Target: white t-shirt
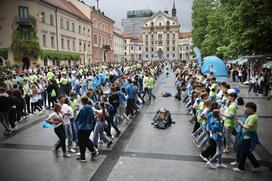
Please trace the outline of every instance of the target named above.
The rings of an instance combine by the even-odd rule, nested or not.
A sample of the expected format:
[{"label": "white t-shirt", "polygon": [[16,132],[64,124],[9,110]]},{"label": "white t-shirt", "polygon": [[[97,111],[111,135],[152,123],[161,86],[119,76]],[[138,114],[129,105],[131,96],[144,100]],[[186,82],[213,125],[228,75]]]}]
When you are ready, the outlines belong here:
[{"label": "white t-shirt", "polygon": [[64,119],[63,124],[66,125],[70,124],[70,119],[74,117],[73,114],[73,109],[71,108],[72,107],[66,104],[63,104],[61,108],[61,110],[62,114],[70,114],[70,116],[66,115],[64,117]]},{"label": "white t-shirt", "polygon": [[[62,119],[63,117],[61,113],[57,114],[58,113],[54,112],[50,114],[48,118],[48,120],[51,119]],[[64,123],[58,123],[60,124],[56,124],[54,127],[56,128],[63,124]]]}]

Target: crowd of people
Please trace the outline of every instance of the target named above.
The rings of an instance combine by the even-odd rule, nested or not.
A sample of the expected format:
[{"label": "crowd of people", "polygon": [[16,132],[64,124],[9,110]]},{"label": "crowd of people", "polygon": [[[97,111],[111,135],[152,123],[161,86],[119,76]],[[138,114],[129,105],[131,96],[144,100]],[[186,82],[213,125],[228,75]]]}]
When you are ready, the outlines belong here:
[{"label": "crowd of people", "polygon": [[228,166],[223,162],[222,157],[223,154],[228,154],[233,151],[236,153],[236,160],[229,165],[236,166],[233,170],[240,173],[245,171],[245,165],[247,157],[251,162],[254,167],[250,170],[257,173],[260,169],[260,165],[252,153],[258,143],[257,129],[259,120],[257,114],[257,107],[255,103],[251,102],[245,103],[245,107],[244,114],[241,119],[238,118],[237,111],[240,106],[244,105],[243,99],[239,97],[239,89],[231,87],[228,83],[224,82],[218,83],[212,72],[207,75],[203,75],[199,70],[197,64],[189,64],[180,62],[172,64],[172,66],[176,75],[176,84],[177,91],[175,98],[180,101],[183,99],[185,105],[191,115],[190,122],[194,124],[192,132],[192,137],[194,142],[201,151],[200,156],[207,164],[211,169],[227,168]]},{"label": "crowd of people", "polygon": [[254,93],[252,94],[263,96],[267,96],[267,98],[269,101],[272,95],[272,70],[270,69],[264,68],[260,71],[254,71],[252,75],[252,76],[249,77],[249,71],[246,65],[246,64],[242,65],[230,65],[229,68],[231,77],[233,82],[237,82],[242,83],[248,82],[249,86],[248,92],[249,94]]},{"label": "crowd of people", "polygon": [[[121,123],[125,120],[129,121],[135,118],[135,113],[140,111],[142,106],[145,102],[145,96],[147,95],[149,100],[157,98],[152,93],[156,79],[161,73],[164,65],[159,61],[125,65],[117,64],[97,66],[45,67],[36,68],[27,70],[20,74],[17,73],[13,70],[7,70],[0,81],[0,103],[1,123],[5,130],[3,135],[9,135],[16,131],[16,124],[35,113],[44,113],[45,109],[53,110],[45,122],[54,125],[54,131],[59,139],[54,146],[53,152],[57,157],[59,153],[61,147],[64,157],[70,157],[70,153],[74,153],[76,144],[79,146],[80,154],[79,161],[86,161],[85,156],[85,151],[87,147],[91,152],[93,157],[98,153],[98,141],[99,139],[109,147],[112,143],[112,138],[119,136],[121,132],[117,123]],[[112,128],[114,129],[116,135],[112,136]],[[92,132],[92,140],[89,139]]]}]

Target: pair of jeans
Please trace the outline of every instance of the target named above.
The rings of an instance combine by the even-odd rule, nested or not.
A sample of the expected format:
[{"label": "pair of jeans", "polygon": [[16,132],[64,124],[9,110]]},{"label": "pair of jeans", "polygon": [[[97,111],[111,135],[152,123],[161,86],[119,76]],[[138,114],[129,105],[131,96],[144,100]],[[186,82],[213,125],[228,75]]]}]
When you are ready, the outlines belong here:
[{"label": "pair of jeans", "polygon": [[149,88],[148,91],[149,97],[149,99],[150,101],[152,96],[155,100],[156,96],[154,96],[152,92],[153,88]]},{"label": "pair of jeans", "polygon": [[78,129],[76,124],[74,120],[75,120],[73,117],[71,120],[70,118],[70,122],[72,131],[72,138],[74,139],[71,139],[75,142],[77,142],[78,138],[77,137]]},{"label": "pair of jeans", "polygon": [[97,121],[94,129],[93,136],[93,144],[97,146],[98,138],[99,135],[100,137],[100,139],[105,143],[111,142],[110,141],[110,139],[106,136],[104,132],[104,127],[105,129],[106,123],[103,121]]},{"label": "pair of jeans", "polygon": [[30,96],[26,94],[25,97],[26,107],[28,115],[29,114],[31,113],[30,104]]},{"label": "pair of jeans", "polygon": [[38,102],[34,102],[32,103],[31,104],[31,109],[32,115],[36,110],[37,108],[39,112],[40,110],[41,112],[42,108],[39,104]]},{"label": "pair of jeans", "polygon": [[70,148],[71,150],[73,141],[72,128],[71,123],[70,123],[66,125],[64,125],[64,127],[65,133],[68,140],[68,145],[67,146],[69,150]]},{"label": "pair of jeans", "polygon": [[247,158],[248,158],[255,168],[260,166],[259,162],[258,162],[253,154],[250,149],[251,147],[251,139],[244,139],[242,144],[241,146],[241,150],[240,155],[238,168],[242,170],[245,170],[245,163]]},{"label": "pair of jeans", "polygon": [[211,138],[209,139],[210,143],[209,141],[209,145],[201,154],[202,156],[208,159],[211,157],[211,158],[215,155],[216,151],[216,142]]},{"label": "pair of jeans", "polygon": [[92,131],[93,130],[79,130],[78,133],[78,142],[80,151],[80,155],[81,159],[85,159],[85,156],[86,148],[91,152],[93,153],[95,151],[93,142],[89,138]]},{"label": "pair of jeans", "polygon": [[8,119],[9,115],[9,112],[0,112],[0,121],[3,126],[7,132],[8,131],[10,130],[9,123],[9,117]]},{"label": "pair of jeans", "polygon": [[105,130],[106,132],[108,137],[109,137],[113,136],[111,134],[111,128],[112,126],[118,135],[120,133],[120,131],[115,122],[114,123],[114,118],[115,114],[110,114],[106,121],[107,121],[107,126]]},{"label": "pair of jeans", "polygon": [[55,150],[58,150],[61,146],[63,153],[66,153],[66,142],[65,144],[66,136],[64,126],[62,123],[61,125],[55,128],[54,127],[54,132],[55,132],[59,139],[56,143],[55,146]]},{"label": "pair of jeans", "polygon": [[225,138],[226,144],[226,149],[230,149],[232,141],[231,139],[232,133],[234,130],[234,128],[230,127],[228,127],[224,126],[223,133]]},{"label": "pair of jeans", "polygon": [[217,159],[218,164],[221,164],[222,162],[222,150],[223,142],[221,141],[216,141],[216,151],[215,155],[211,158],[210,162],[212,163],[216,161]]},{"label": "pair of jeans", "polygon": [[127,115],[128,117],[129,114],[133,115],[134,105],[135,99],[129,99],[131,98],[127,99],[126,116]]}]

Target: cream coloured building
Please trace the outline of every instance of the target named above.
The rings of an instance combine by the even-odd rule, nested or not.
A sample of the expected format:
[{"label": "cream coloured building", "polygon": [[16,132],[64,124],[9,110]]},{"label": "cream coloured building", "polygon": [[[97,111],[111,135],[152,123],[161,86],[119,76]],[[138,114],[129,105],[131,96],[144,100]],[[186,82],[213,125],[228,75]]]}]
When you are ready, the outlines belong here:
[{"label": "cream coloured building", "polygon": [[[72,4],[66,0],[2,0],[0,8],[0,24],[5,26],[0,27],[0,41],[1,47],[9,50],[8,62],[16,63],[25,67],[32,66],[40,64],[45,66],[55,64],[72,64],[76,63],[81,64],[88,64],[92,62],[91,29],[91,20]],[[33,18],[36,20],[36,25],[37,35],[40,47],[42,51],[40,58],[35,58],[30,54],[25,54],[19,59],[14,59],[11,48],[12,40],[12,34],[15,28],[20,27],[20,33],[22,33],[21,28],[27,33],[29,29],[33,24],[30,19]],[[27,35],[25,39],[27,40]]]},{"label": "cream coloured building", "polygon": [[141,62],[143,59],[142,55],[143,49],[143,43],[142,36],[133,36],[126,32],[123,32],[122,35],[124,39],[125,46],[124,47],[124,61],[127,62]]},{"label": "cream coloured building", "polygon": [[174,3],[172,11],[172,15],[169,15],[168,12],[159,11],[149,18],[146,21],[143,26],[143,56],[144,60],[157,60],[161,58],[168,60],[175,60],[179,58],[178,48],[179,46],[179,32],[180,24],[176,16],[176,9]]},{"label": "cream coloured building", "polygon": [[124,37],[122,35],[120,30],[116,28],[114,30],[113,42],[114,44],[114,61],[116,62],[123,63],[124,61],[124,50],[125,44]]},{"label": "cream coloured building", "polygon": [[192,52],[192,47],[191,49],[192,43],[192,33],[190,32],[180,32],[179,37],[179,59],[182,60],[188,61],[193,59]]}]

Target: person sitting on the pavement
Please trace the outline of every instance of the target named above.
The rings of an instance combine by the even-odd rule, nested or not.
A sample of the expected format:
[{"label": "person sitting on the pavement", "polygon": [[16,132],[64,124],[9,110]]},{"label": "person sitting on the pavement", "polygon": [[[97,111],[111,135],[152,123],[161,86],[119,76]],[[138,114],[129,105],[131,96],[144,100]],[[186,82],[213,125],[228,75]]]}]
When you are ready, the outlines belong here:
[{"label": "person sitting on the pavement", "polygon": [[154,128],[164,129],[170,126],[171,126],[171,124],[175,122],[172,121],[171,114],[166,108],[161,108],[156,114],[154,118],[153,117],[153,122],[150,123],[153,124]]}]

